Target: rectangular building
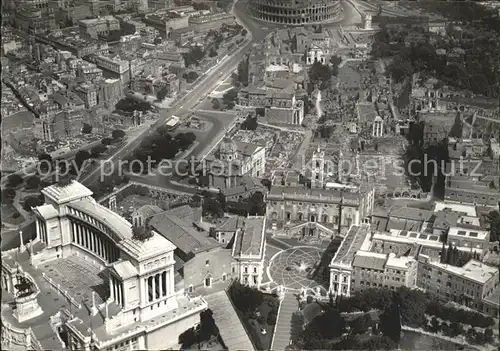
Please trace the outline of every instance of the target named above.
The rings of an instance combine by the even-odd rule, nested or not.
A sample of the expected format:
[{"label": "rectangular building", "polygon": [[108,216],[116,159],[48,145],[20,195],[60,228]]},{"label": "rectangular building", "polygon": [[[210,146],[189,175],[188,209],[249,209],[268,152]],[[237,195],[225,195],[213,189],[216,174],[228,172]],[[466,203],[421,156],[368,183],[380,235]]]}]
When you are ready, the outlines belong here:
[{"label": "rectangular building", "polygon": [[417,282],[418,287],[423,289],[435,296],[444,301],[453,301],[475,309],[482,312],[498,317],[499,309],[499,300],[497,299],[495,303],[489,299],[493,296],[498,296],[499,284],[499,269],[486,265],[478,261],[471,260],[462,267],[456,267],[431,260],[428,256],[422,255],[418,257],[419,264]]}]

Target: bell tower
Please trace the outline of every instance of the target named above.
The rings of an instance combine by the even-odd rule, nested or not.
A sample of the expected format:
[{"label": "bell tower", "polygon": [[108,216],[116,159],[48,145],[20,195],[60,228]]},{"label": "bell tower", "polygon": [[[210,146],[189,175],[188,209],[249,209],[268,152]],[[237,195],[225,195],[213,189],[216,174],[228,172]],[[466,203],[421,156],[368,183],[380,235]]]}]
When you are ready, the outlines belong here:
[{"label": "bell tower", "polygon": [[319,145],[317,149],[313,154],[311,164],[311,188],[323,188],[324,186],[325,159],[325,152],[320,150]]}]

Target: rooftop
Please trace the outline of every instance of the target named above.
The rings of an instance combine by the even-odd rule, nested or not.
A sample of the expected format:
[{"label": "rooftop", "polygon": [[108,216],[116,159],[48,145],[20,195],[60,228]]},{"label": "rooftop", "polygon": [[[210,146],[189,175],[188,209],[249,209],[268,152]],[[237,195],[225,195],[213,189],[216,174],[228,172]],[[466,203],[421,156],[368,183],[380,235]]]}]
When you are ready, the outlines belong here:
[{"label": "rooftop", "polygon": [[354,267],[367,268],[377,270],[384,270],[384,267],[387,260],[387,254],[376,253],[367,251],[356,251],[352,265]]},{"label": "rooftop", "polygon": [[442,269],[450,273],[469,279],[482,284],[486,283],[490,279],[496,274],[498,274],[498,269],[487,265],[475,260],[471,260],[462,267],[458,267],[440,263],[438,262],[427,262],[431,265]]},{"label": "rooftop", "polygon": [[344,238],[336,253],[331,262],[331,264],[340,264],[351,265],[352,262],[355,255],[361,248],[366,237],[369,233],[370,229],[369,225],[364,224],[359,226],[351,226],[347,234]]},{"label": "rooftop", "polygon": [[61,204],[69,202],[84,197],[90,196],[94,193],[80,183],[73,180],[71,183],[65,186],[61,186],[56,184],[45,188],[41,191],[44,196],[57,204]]},{"label": "rooftop", "polygon": [[488,235],[490,233],[486,230],[484,230],[480,227],[473,226],[475,227],[473,229],[469,228],[464,228],[463,224],[458,226],[449,228],[448,236],[465,237],[472,238],[480,240],[484,240]]},{"label": "rooftop", "polygon": [[435,203],[434,211],[436,212],[439,211],[443,211],[448,209],[452,211],[466,214],[468,216],[476,217],[477,215],[476,209],[474,205],[470,205],[454,203],[440,201]]},{"label": "rooftop", "polygon": [[266,216],[256,216],[254,217],[248,217],[244,219],[244,225],[241,231],[237,232],[235,242],[233,248],[233,256],[256,256],[261,257],[263,256],[265,235],[265,228]]},{"label": "rooftop", "polygon": [[186,254],[195,254],[199,252],[205,251],[218,246],[218,242],[214,239],[209,237],[204,233],[198,231],[194,226],[192,221],[190,222],[187,217],[183,219],[176,216],[174,211],[168,211],[155,215],[150,221],[149,225],[153,227],[161,235],[170,241],[179,249]]}]

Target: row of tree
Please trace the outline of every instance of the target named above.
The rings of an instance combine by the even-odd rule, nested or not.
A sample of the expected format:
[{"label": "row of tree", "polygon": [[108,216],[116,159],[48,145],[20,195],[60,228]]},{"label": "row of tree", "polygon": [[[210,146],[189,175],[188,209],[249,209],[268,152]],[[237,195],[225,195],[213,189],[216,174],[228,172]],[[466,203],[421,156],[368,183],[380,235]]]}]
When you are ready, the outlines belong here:
[{"label": "row of tree", "polygon": [[243,216],[251,215],[254,216],[256,215],[261,216],[265,215],[266,205],[263,194],[258,191],[252,194],[249,198],[241,200],[237,202],[227,201],[222,191],[216,194],[205,191],[203,194],[203,216],[210,216],[214,218],[222,218],[225,212],[236,214]]},{"label": "row of tree", "polygon": [[475,250],[472,254],[467,252],[459,251],[457,247],[452,247],[450,243],[448,247],[449,248],[445,248],[443,242],[443,247],[441,256],[440,260],[442,264],[443,263],[459,267],[461,267],[471,259],[480,259],[479,254]]},{"label": "row of tree", "polygon": [[482,345],[486,343],[491,343],[494,339],[493,335],[493,331],[491,328],[487,328],[483,331],[474,328],[470,328],[465,332],[463,325],[459,322],[455,322],[449,323],[445,321],[439,321],[438,317],[434,317],[430,320],[432,321],[423,328],[434,333],[441,333],[449,337],[456,337],[460,335],[464,335],[469,343]]},{"label": "row of tree", "polygon": [[[298,331],[298,335],[294,341],[294,346],[299,349],[314,350],[322,349],[335,350],[379,350],[383,349],[390,350],[396,348],[400,340],[401,328],[400,312],[397,298],[394,294],[380,316],[379,326],[379,330],[375,328],[375,324],[372,320],[369,314],[365,314],[348,324],[345,322],[332,298],[328,304],[322,304],[323,313],[317,316],[308,324],[303,329]],[[357,335],[365,333],[371,326],[374,336],[363,335],[361,339]],[[333,341],[337,338],[348,335],[338,342]]]},{"label": "row of tree", "polygon": [[476,327],[485,328],[493,326],[495,322],[493,318],[489,316],[485,316],[478,312],[469,310],[453,308],[454,307],[447,307],[437,301],[429,301],[426,307],[426,312],[427,314],[436,316],[444,320],[466,324]]}]

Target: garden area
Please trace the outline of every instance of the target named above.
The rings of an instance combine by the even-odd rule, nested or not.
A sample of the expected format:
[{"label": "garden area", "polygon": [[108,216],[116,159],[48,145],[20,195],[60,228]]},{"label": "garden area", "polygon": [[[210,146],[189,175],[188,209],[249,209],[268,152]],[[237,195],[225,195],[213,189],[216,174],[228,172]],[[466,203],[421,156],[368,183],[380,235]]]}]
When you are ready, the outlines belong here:
[{"label": "garden area", "polygon": [[[293,349],[367,350],[413,349],[416,344],[421,349],[429,349],[435,345],[440,349],[452,350],[458,348],[465,339],[469,345],[496,345],[495,335],[493,331],[494,319],[476,312],[443,305],[421,291],[402,287],[394,291],[383,289],[367,289],[349,297],[339,296],[334,300],[332,295],[327,303],[315,301],[310,297],[301,305],[301,310],[292,317],[292,335]],[[413,328],[417,331],[403,330],[403,326]],[[430,333],[423,336],[418,330]],[[306,327],[302,327],[305,321]]]},{"label": "garden area", "polygon": [[178,343],[182,350],[220,350],[224,349],[222,341],[220,337],[219,330],[213,318],[213,312],[209,309],[200,313],[200,322],[197,326],[188,329],[179,335]]},{"label": "garden area", "polygon": [[[179,133],[175,135],[170,134],[166,126],[159,126],[154,132],[149,134],[141,143],[138,148],[134,151],[133,156],[131,159],[136,161],[130,164],[133,172],[140,173],[144,173],[149,171],[145,165],[157,166],[163,159],[173,159],[178,153],[189,149],[196,139],[196,135],[191,132],[183,133]],[[148,163],[148,160],[152,160],[153,163]]]},{"label": "garden area", "polygon": [[276,323],[279,305],[279,298],[275,295],[264,293],[256,288],[252,288],[235,281],[229,288],[228,294],[234,305],[238,314],[246,329],[253,343],[257,350],[270,350],[274,329]]},{"label": "garden area", "polygon": [[373,310],[386,311],[395,300],[401,314],[401,325],[422,329],[429,332],[443,335],[452,338],[464,336],[469,344],[482,345],[495,343],[494,333],[492,328],[495,324],[495,320],[478,312],[445,305],[440,301],[434,300],[423,292],[402,287],[394,291],[383,289],[376,289],[372,288],[363,290],[348,298],[338,299],[336,305],[340,312],[353,312],[362,311],[367,312]]}]

